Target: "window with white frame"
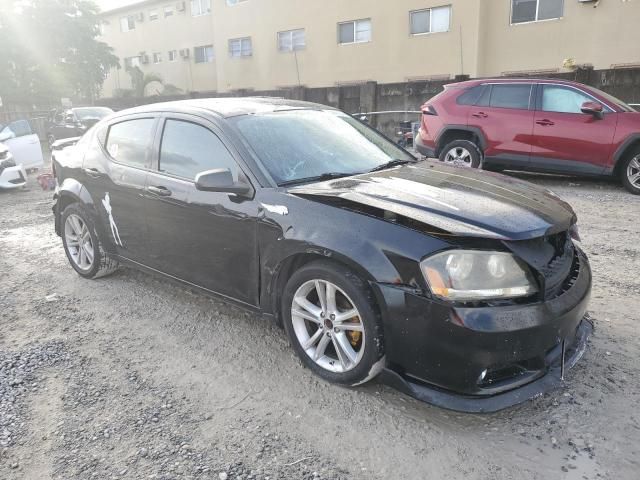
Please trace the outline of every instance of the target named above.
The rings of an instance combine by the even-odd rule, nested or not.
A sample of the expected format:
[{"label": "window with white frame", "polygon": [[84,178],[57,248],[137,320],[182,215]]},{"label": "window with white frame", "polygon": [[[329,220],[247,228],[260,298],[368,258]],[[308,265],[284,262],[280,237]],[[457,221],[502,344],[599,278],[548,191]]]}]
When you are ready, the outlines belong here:
[{"label": "window with white frame", "polygon": [[164,8],[164,17],[166,18],[174,15],[174,7],[172,6],[167,6],[165,7]]},{"label": "window with white frame", "polygon": [[191,10],[192,16],[197,16],[206,15],[211,13],[211,0],[191,0]]},{"label": "window with white frame", "polygon": [[159,14],[157,10],[152,10],[150,11],[149,12],[149,21],[155,21],[159,19]]},{"label": "window with white frame", "polygon": [[362,43],[371,41],[372,35],[372,26],[371,19],[362,19],[354,21],[344,22],[338,24],[338,42],[341,44]]},{"label": "window with white frame", "polygon": [[154,64],[158,64],[162,62],[162,55],[160,52],[157,52],[153,53],[153,62]]},{"label": "window with white frame", "polygon": [[410,17],[411,35],[419,35],[423,34],[449,31],[450,28],[451,6],[441,6],[443,7],[438,7],[414,11],[410,11]]},{"label": "window with white frame", "polygon": [[246,2],[248,0],[226,0],[226,2],[228,6],[232,6],[236,5],[240,3]]},{"label": "window with white frame", "polygon": [[561,18],[564,10],[564,0],[511,0],[512,9],[511,14],[511,23],[514,24]]},{"label": "window with white frame", "polygon": [[123,32],[127,32],[135,29],[135,16],[133,15],[128,15],[130,16],[123,17],[120,19],[121,31]]},{"label": "window with white frame", "polygon": [[252,56],[252,42],[250,37],[244,37],[246,38],[229,39],[229,52],[230,56],[235,58],[244,57],[248,57]]},{"label": "window with white frame", "polygon": [[199,46],[194,48],[194,55],[195,63],[212,63],[214,60],[214,50],[212,45],[207,45],[205,46]]},{"label": "window with white frame", "polygon": [[303,29],[297,29],[293,30],[278,32],[278,47],[279,51],[284,52],[288,52],[302,50],[306,47],[305,30]]},{"label": "window with white frame", "polygon": [[168,60],[169,62],[173,62],[177,60],[178,54],[177,50],[172,50],[168,52]]}]

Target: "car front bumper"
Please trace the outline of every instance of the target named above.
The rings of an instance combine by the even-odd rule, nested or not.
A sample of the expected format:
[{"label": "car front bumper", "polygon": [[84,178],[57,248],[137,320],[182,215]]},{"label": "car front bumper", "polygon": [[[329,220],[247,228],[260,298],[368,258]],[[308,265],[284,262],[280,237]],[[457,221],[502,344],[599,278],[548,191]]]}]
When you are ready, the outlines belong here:
[{"label": "car front bumper", "polygon": [[436,301],[398,286],[377,285],[378,292],[384,299],[384,321],[387,368],[382,378],[385,382],[416,398],[449,409],[468,412],[493,412],[525,401],[559,385],[561,375],[581,358],[592,330],[586,311],[591,289],[591,272],[587,257],[576,248],[575,267],[563,293],[552,299],[529,304],[462,308]]},{"label": "car front bumper", "polygon": [[27,175],[25,170],[22,165],[16,165],[18,166],[8,167],[3,169],[0,173],[0,189],[14,189],[22,187],[26,185],[27,179]]}]

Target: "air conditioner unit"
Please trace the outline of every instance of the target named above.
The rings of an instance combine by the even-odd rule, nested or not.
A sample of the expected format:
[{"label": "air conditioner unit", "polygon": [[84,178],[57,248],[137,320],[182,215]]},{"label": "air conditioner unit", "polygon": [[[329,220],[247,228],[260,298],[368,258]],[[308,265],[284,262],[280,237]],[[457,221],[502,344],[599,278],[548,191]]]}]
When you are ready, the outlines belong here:
[{"label": "air conditioner unit", "polygon": [[180,52],[180,56],[184,59],[188,59],[190,56],[190,49],[181,49]]},{"label": "air conditioner unit", "polygon": [[176,5],[176,10],[179,12],[184,12],[186,9],[186,2],[182,1],[184,2],[178,2]]},{"label": "air conditioner unit", "polygon": [[150,60],[148,55],[145,54],[140,56],[140,60],[142,64],[148,64]]},{"label": "air conditioner unit", "polygon": [[137,22],[144,22],[144,14],[145,13],[141,12],[137,14],[136,19]]}]

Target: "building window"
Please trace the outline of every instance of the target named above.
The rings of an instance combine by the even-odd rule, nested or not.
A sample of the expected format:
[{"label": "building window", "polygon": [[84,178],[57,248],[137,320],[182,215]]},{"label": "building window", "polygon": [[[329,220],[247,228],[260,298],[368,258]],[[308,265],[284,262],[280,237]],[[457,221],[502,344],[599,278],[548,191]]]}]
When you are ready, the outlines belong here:
[{"label": "building window", "polygon": [[560,18],[563,16],[564,4],[564,0],[511,0],[512,8],[511,19],[511,23],[514,24],[530,22]]},{"label": "building window", "polygon": [[149,12],[149,21],[153,21],[158,20],[159,16],[158,12],[157,10],[153,10]]},{"label": "building window", "polygon": [[240,3],[246,2],[248,0],[226,0],[226,2],[228,6],[232,6],[236,5]]},{"label": "building window", "polygon": [[423,34],[449,31],[450,27],[450,19],[451,7],[448,6],[419,10],[410,12],[411,35],[419,35]]},{"label": "building window", "polygon": [[130,69],[136,67],[140,67],[141,63],[141,61],[140,56],[132,56],[134,57],[129,57],[125,58],[125,69]]},{"label": "building window", "polygon": [[164,8],[164,17],[166,18],[174,15],[174,7],[172,6],[167,6],[165,7]]},{"label": "building window", "polygon": [[160,52],[155,52],[157,53],[153,53],[153,62],[154,64],[158,64],[162,62],[162,56]]},{"label": "building window", "polygon": [[370,19],[363,19],[340,23],[338,25],[338,39],[340,44],[346,44],[367,42],[371,41],[372,36],[371,33],[372,27]]},{"label": "building window", "polygon": [[168,52],[168,60],[169,62],[173,62],[177,60],[177,56],[178,56],[177,50],[172,50]]},{"label": "building window", "polygon": [[231,57],[248,57],[252,56],[252,42],[250,37],[234,39],[229,40],[229,53]]},{"label": "building window", "polygon": [[279,51],[284,52],[288,52],[300,50],[304,49],[306,45],[305,34],[305,29],[297,29],[288,31],[278,32],[278,47]]},{"label": "building window", "polygon": [[214,60],[214,50],[212,45],[203,46],[195,47],[194,50],[195,63],[212,63]]},{"label": "building window", "polygon": [[192,16],[197,16],[206,15],[211,12],[211,0],[191,0],[191,8]]},{"label": "building window", "polygon": [[135,29],[135,16],[131,15],[127,16],[120,19],[121,31],[123,32],[127,32]]}]

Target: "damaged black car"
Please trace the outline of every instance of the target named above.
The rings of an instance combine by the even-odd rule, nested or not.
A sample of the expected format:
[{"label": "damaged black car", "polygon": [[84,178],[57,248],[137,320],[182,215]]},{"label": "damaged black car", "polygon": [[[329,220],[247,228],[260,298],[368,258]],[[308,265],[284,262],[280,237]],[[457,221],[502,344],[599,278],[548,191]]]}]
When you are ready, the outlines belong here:
[{"label": "damaged black car", "polygon": [[583,355],[592,326],[586,313],[591,287],[591,272],[588,260],[579,246],[575,214],[570,206],[548,190],[503,175],[451,167],[430,160],[418,160],[367,125],[336,109],[304,102],[263,98],[192,100],[146,106],[123,111],[100,122],[53,162],[58,184],[54,204],[55,224],[71,266],[83,277],[96,278],[113,272],[121,263],[155,273],[200,289],[282,323],[296,354],[307,367],[327,381],[352,387],[377,378],[412,396],[449,409],[472,412],[492,412],[524,401],[559,385],[566,371]]}]

